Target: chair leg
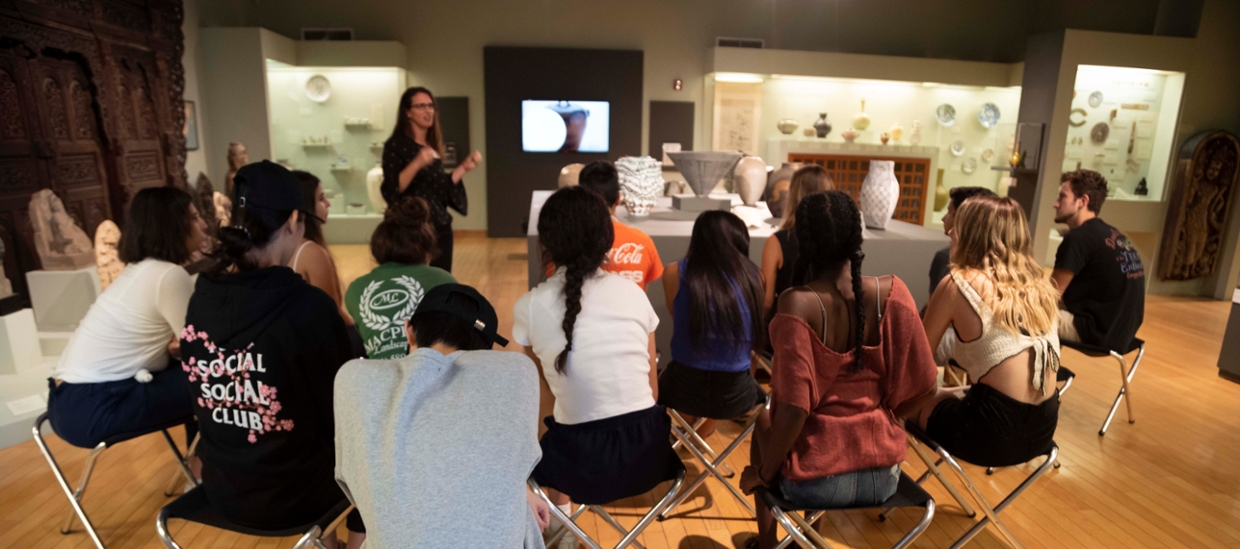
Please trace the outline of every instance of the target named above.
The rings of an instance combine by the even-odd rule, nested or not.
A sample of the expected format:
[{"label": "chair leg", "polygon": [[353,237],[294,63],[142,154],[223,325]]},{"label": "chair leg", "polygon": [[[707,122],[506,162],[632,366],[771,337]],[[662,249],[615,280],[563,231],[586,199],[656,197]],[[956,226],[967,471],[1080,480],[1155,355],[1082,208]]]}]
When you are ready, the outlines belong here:
[{"label": "chair leg", "polygon": [[[619,532],[622,536],[626,536],[630,533],[600,505],[589,505],[590,509],[597,515]],[[636,541],[634,541],[630,544],[638,549],[644,549],[644,546]]]},{"label": "chair leg", "polygon": [[833,546],[818,533],[817,529],[813,526],[812,521],[808,521],[796,512],[786,514],[795,522],[796,522],[802,533],[812,541],[819,547],[826,549],[831,549]]},{"label": "chair leg", "polygon": [[923,516],[916,526],[911,530],[893,546],[893,549],[903,549],[909,545],[919,537],[931,523],[935,513],[935,501],[931,498],[926,504],[924,509]]},{"label": "chair leg", "polygon": [[[783,549],[787,547],[796,540],[793,536],[789,535],[783,538],[777,545],[775,549]],[[814,512],[807,520],[808,523],[812,525],[820,519],[825,513],[825,511],[820,510]]]},{"label": "chair leg", "polygon": [[[753,506],[743,494],[727,480],[716,466],[722,463],[754,429],[756,422],[756,416],[749,421],[745,428],[721,454],[719,458],[712,462],[703,455],[700,450],[686,440],[686,446],[703,465],[707,470],[700,474],[661,515],[661,519],[666,519],[669,513],[686,499],[711,475],[715,476],[750,512],[756,515],[756,511]],[[688,436],[680,429],[673,427],[673,435],[683,438]]]},{"label": "chair leg", "polygon": [[795,512],[787,513],[778,507],[772,507],[771,511],[778,524],[789,534],[780,544],[776,549],[782,549],[787,546],[790,542],[795,540],[801,547],[808,549],[815,549],[815,545],[805,536],[800,527],[789,518],[790,515],[795,517]]},{"label": "chair leg", "polygon": [[[182,464],[178,471],[174,472],[167,485],[164,492],[165,497],[171,497],[182,483],[182,479],[187,479],[195,486],[199,485],[197,480],[189,469],[188,466],[189,459],[195,454],[196,448],[200,438],[196,435],[193,441],[191,441],[183,458],[173,445],[174,453],[178,454],[178,461]],[[170,437],[166,431],[163,431],[170,442]]]},{"label": "chair leg", "polygon": [[582,531],[578,525],[568,516],[563,513],[549,498],[545,492],[533,479],[528,479],[527,484],[532,492],[545,502],[549,507],[550,512],[554,517],[558,518],[568,531],[570,532],[591,549],[602,549],[595,541]]},{"label": "chair leg", "polygon": [[[708,418],[702,417],[692,424],[693,430],[695,430],[705,423]],[[680,439],[674,439],[673,442],[672,449],[675,450],[679,448],[683,443]],[[669,410],[670,413],[675,413],[675,410]]]},{"label": "chair leg", "polygon": [[959,465],[944,452],[941,453],[957,475],[962,479],[985,513],[985,517],[976,524],[952,545],[952,549],[959,549],[982,530],[989,523],[993,523],[1000,533],[1013,548],[1024,549],[1005,523],[998,517],[998,513],[1005,509],[1012,502],[1026,489],[1046,472],[1057,459],[1058,455],[1058,447],[1053,447],[1046,460],[998,505],[991,508],[985,499]]},{"label": "chair leg", "polygon": [[[936,460],[930,457],[920,443],[910,435],[909,437],[910,445],[921,459],[928,466],[928,472],[933,474],[940,482],[953,498],[960,504],[966,515],[972,518],[976,517],[976,513],[967,501],[941,471],[938,466],[943,460]],[[923,474],[922,479],[926,476]],[[918,482],[920,485],[921,479]]]},{"label": "chair leg", "polygon": [[[71,497],[78,502],[80,507],[81,499],[87,486],[95,464],[100,453],[108,447],[103,443],[99,443],[91,452],[88,456],[77,488]],[[71,532],[74,519],[78,514],[76,509],[70,511],[63,524],[60,531],[63,535]]]},{"label": "chair leg", "polygon": [[156,521],[156,529],[158,537],[166,549],[182,549],[173,539],[167,527],[167,522],[168,518],[166,510],[161,509]]},{"label": "chair leg", "polygon": [[[88,534],[98,549],[104,549],[104,545],[70,486],[63,472],[57,463],[46,442],[42,435],[42,424],[47,421],[47,414],[43,413],[37,418],[32,429],[33,437],[36,443],[49,465],[59,485],[68,499],[73,511],[81,519]],[[88,458],[87,474],[93,465],[93,457],[97,455],[97,451],[92,451],[91,458]],[[64,528],[61,533],[67,533]],[[85,488],[85,483],[81,486]]]},{"label": "chair leg", "polygon": [[1121,376],[1122,386],[1111,407],[1102,427],[1099,432],[1099,436],[1105,435],[1121,401],[1127,399],[1126,404],[1129,423],[1135,423],[1135,418],[1132,405],[1130,385],[1145,351],[1145,346],[1142,344],[1131,366],[1126,368],[1126,362],[1123,356],[1112,350],[1111,355],[1119,364]]},{"label": "chair leg", "polygon": [[312,547],[316,549],[325,549],[324,545],[321,543],[320,538],[322,537],[323,533],[318,526],[314,526],[308,531],[302,535],[294,545],[292,549],[302,549]]},{"label": "chair leg", "polygon": [[[690,439],[697,444],[699,448],[713,460],[718,459],[718,455],[709,444],[697,433],[697,428],[705,422],[707,418],[699,418],[691,427],[688,423],[679,413],[674,410],[668,410],[672,417],[673,421],[677,423],[690,434]],[[734,476],[734,473],[725,463],[721,468],[725,475],[730,478]],[[674,444],[673,449],[676,449]]]},{"label": "chair leg", "polygon": [[[545,547],[553,547],[562,537],[570,532],[570,530],[566,528],[562,528],[561,530],[550,538],[546,540]],[[580,505],[577,510],[572,513],[569,517],[569,519],[575,522],[585,511],[589,509],[589,506],[584,505]]]},{"label": "chair leg", "polygon": [[662,512],[676,495],[683,484],[685,476],[685,471],[681,470],[673,481],[667,492],[661,500],[647,513],[642,518],[634,528],[626,534],[622,540],[617,544],[615,549],[624,549],[635,542],[636,537],[642,533]]}]

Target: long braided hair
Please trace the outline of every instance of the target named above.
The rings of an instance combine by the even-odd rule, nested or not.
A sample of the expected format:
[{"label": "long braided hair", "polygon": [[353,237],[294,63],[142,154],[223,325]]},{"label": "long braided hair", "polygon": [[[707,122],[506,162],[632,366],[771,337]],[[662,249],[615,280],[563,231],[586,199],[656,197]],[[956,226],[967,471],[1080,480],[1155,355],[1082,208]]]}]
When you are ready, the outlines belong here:
[{"label": "long braided hair", "polygon": [[799,248],[799,255],[795,273],[797,280],[809,281],[837,277],[846,263],[850,265],[854,298],[854,337],[855,371],[863,370],[862,349],[865,338],[864,292],[862,284],[861,268],[865,256],[862,250],[862,225],[860,213],[855,202],[849,195],[841,191],[829,190],[808,195],[801,200],[796,212],[797,222],[795,227]]},{"label": "long braided hair", "polygon": [[554,264],[566,269],[564,292],[566,310],[562,325],[566,341],[565,347],[556,358],[555,369],[560,375],[565,373],[567,356],[573,346],[573,332],[576,319],[581,310],[582,290],[585,280],[601,266],[611,248],[614,238],[614,228],[611,220],[609,208],[598,194],[581,186],[562,188],[547,199],[541,210],[537,225],[542,251],[543,265]]}]

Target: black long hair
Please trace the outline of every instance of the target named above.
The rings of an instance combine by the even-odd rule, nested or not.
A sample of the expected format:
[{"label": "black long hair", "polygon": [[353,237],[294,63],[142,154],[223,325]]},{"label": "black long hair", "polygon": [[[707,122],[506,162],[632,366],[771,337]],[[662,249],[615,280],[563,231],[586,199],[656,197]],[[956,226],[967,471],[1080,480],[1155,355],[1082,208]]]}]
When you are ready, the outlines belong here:
[{"label": "black long hair", "polygon": [[[730,211],[706,211],[698,216],[692,231],[684,274],[690,296],[690,324],[691,340],[695,350],[703,349],[711,338],[728,341],[738,350],[747,339],[756,347],[762,347],[764,332],[761,313],[764,292],[757,266],[749,258],[750,239],[745,223]],[[748,315],[750,327],[747,334],[743,316]]]},{"label": "black long hair", "polygon": [[410,138],[414,136],[412,125],[407,114],[412,105],[413,97],[419,93],[423,93],[431,97],[432,103],[436,103],[436,108],[433,122],[426,135],[426,144],[438,153],[440,157],[444,156],[442,130],[439,119],[437,104],[434,95],[429,89],[421,86],[408,88],[402,95],[398,105],[398,112],[393,132],[389,138],[390,140],[402,135]]},{"label": "black long hair", "polygon": [[[303,204],[307,205],[308,209],[315,210],[318,204],[317,193],[321,185],[320,178],[306,171],[294,170],[293,175],[299,180],[303,198]],[[326,247],[321,226],[322,222],[316,217],[306,216],[304,238]]]},{"label": "black long hair", "polygon": [[[292,212],[242,206],[244,201],[234,198],[230,226],[220,228],[217,233],[218,244],[209,256],[217,263],[205,273],[210,277],[217,277],[229,272],[240,272],[256,270],[258,266],[245,255],[252,250],[265,248],[269,244],[272,237],[288,220]],[[243,196],[241,190],[234,189],[235,196]]]},{"label": "black long hair", "polygon": [[180,265],[185,264],[196,250],[188,250],[185,245],[190,232],[189,208],[195,200],[186,192],[174,187],[148,187],[135,194],[131,202],[126,230],[122,234],[118,248],[119,258],[123,263],[129,264],[152,258]]},{"label": "black long hair", "polygon": [[795,271],[796,280],[808,281],[837,276],[845,263],[850,263],[854,296],[855,370],[859,371],[863,368],[862,357],[862,347],[865,337],[865,318],[861,269],[863,260],[861,216],[856,204],[850,196],[842,191],[832,190],[810,194],[803,198],[797,209],[796,231],[799,248],[798,262]]},{"label": "black long hair", "polygon": [[543,252],[542,262],[545,266],[550,263],[567,268],[564,291],[566,310],[562,325],[567,343],[556,359],[554,367],[561,375],[565,372],[567,353],[572,350],[574,325],[581,308],[582,288],[586,278],[601,266],[614,241],[614,232],[609,207],[597,193],[580,186],[558,189],[543,205],[537,225]]}]

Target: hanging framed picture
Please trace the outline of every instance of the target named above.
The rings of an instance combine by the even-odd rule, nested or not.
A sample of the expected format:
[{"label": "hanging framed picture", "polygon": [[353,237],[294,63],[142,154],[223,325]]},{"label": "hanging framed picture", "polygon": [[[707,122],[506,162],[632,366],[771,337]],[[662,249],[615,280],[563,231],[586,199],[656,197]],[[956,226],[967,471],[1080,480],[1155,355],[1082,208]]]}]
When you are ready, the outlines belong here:
[{"label": "hanging framed picture", "polygon": [[192,101],[184,101],[185,119],[185,123],[182,131],[185,138],[186,146],[186,150],[191,151],[199,149],[199,139],[197,121],[196,104]]}]

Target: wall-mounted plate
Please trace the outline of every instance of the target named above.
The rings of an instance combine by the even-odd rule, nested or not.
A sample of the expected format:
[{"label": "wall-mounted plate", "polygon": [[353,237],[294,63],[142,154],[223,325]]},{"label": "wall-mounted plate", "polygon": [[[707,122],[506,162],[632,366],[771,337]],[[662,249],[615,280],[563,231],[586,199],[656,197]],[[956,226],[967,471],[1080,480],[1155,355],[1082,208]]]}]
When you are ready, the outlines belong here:
[{"label": "wall-mounted plate", "polygon": [[1093,91],[1089,96],[1087,102],[1091,108],[1096,108],[1100,106],[1104,101],[1104,97],[1101,91]]},{"label": "wall-mounted plate", "polygon": [[989,129],[997,125],[1000,119],[1000,110],[994,103],[987,103],[983,104],[978,113],[978,121],[983,127]]},{"label": "wall-mounted plate", "polygon": [[965,144],[963,140],[955,140],[950,146],[950,151],[953,155],[958,157],[963,155],[965,151]]},{"label": "wall-mounted plate", "polygon": [[977,161],[973,158],[969,158],[964,161],[961,167],[962,172],[966,174],[966,175],[974,173],[977,167]]},{"label": "wall-mounted plate", "polygon": [[955,108],[949,104],[945,103],[937,106],[935,113],[935,118],[941,126],[948,127],[952,126],[955,122],[956,116]]},{"label": "wall-mounted plate", "polygon": [[329,99],[332,91],[330,81],[323,75],[317,74],[310,77],[306,84],[305,92],[307,97],[311,100],[318,103],[323,103]]}]

